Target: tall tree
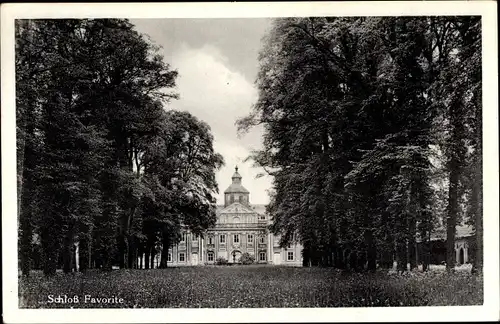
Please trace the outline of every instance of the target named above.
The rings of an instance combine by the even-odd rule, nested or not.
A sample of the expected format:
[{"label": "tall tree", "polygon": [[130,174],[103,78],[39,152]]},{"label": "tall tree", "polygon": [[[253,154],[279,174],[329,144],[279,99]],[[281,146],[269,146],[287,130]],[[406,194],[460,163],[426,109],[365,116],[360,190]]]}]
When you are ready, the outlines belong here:
[{"label": "tall tree", "polygon": [[[440,125],[453,122],[447,112],[450,106],[442,88],[452,84],[451,76],[444,73],[448,68],[450,59],[457,50],[456,33],[450,31],[455,18],[449,17],[395,18],[295,18],[277,19],[267,37],[260,55],[261,68],[257,80],[259,98],[250,115],[237,122],[241,131],[258,124],[264,124],[264,150],[252,154],[255,163],[274,177],[274,192],[268,209],[273,216],[273,231],[282,236],[282,244],[287,244],[296,232],[304,246],[306,263],[345,266],[374,270],[380,261],[388,267],[392,264],[392,255],[395,250],[400,270],[417,267],[417,240],[422,240],[425,248],[424,263],[428,262],[429,240],[435,218],[432,214],[436,202],[434,189],[436,166],[432,163],[433,147],[442,148]],[[456,119],[456,129],[469,127]],[[449,143],[461,143],[456,135]],[[454,150],[455,159],[461,152]]]},{"label": "tall tree", "polygon": [[213,150],[213,138],[208,125],[186,112],[169,111],[165,114],[164,127],[155,141],[150,143],[145,151],[143,164],[145,173],[152,182],[154,188],[153,197],[148,199],[150,212],[146,228],[146,235],[151,238],[146,250],[151,250],[155,243],[154,238],[157,232],[161,238],[162,251],[160,268],[167,267],[167,254],[170,247],[179,240],[182,229],[189,229],[194,235],[201,235],[208,228],[215,225],[216,218],[215,214],[216,206],[215,195],[218,191],[214,173],[223,165],[223,157]]},{"label": "tall tree", "polygon": [[161,103],[177,96],[163,90],[173,87],[176,75],[157,53],[157,49],[134,30],[132,25],[125,20],[109,19],[85,19],[81,20],[46,20],[18,21],[17,28],[16,62],[18,81],[17,103],[19,143],[18,153],[24,175],[19,175],[20,191],[20,213],[21,255],[23,272],[29,273],[29,255],[32,231],[41,236],[45,274],[54,274],[61,258],[64,271],[72,271],[72,248],[75,241],[80,240],[85,265],[92,265],[92,255],[99,257],[98,263],[110,269],[113,262],[116,238],[128,237],[141,186],[135,179],[131,161],[137,152],[138,138],[155,132],[155,122],[163,111]]}]

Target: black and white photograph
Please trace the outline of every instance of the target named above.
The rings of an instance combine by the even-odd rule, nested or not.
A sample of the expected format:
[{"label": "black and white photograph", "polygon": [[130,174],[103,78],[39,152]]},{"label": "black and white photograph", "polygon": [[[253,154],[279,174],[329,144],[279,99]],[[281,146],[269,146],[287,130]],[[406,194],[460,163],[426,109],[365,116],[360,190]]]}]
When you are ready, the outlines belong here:
[{"label": "black and white photograph", "polygon": [[[101,5],[9,4],[2,6],[2,205],[4,312],[12,313],[5,322],[69,322],[56,312],[71,310],[71,322],[192,322],[417,320],[498,319],[498,99],[496,2],[489,1],[408,1],[371,5],[367,2],[235,3],[105,4]],[[104,309],[115,309],[117,316],[92,315]]]}]

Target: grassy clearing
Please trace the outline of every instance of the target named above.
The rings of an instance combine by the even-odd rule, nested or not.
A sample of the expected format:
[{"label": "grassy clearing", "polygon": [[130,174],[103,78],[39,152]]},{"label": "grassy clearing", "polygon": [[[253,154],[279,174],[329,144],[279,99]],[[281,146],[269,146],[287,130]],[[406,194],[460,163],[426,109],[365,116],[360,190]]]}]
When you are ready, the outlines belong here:
[{"label": "grassy clearing", "polygon": [[[483,302],[483,278],[461,270],[451,275],[441,271],[433,271],[426,273],[409,273],[402,275],[388,273],[364,274],[346,274],[332,269],[318,268],[298,268],[259,266],[241,266],[237,267],[192,267],[146,270],[118,270],[108,273],[93,271],[86,274],[58,274],[52,278],[45,278],[39,273],[35,273],[28,279],[20,279],[20,308],[108,308],[112,307],[145,308],[179,308],[294,307],[350,307],[395,306],[452,305],[477,305]],[[79,296],[79,303],[67,304],[49,303],[48,295]],[[84,303],[84,295],[92,295],[92,297],[123,298],[123,303]]]}]

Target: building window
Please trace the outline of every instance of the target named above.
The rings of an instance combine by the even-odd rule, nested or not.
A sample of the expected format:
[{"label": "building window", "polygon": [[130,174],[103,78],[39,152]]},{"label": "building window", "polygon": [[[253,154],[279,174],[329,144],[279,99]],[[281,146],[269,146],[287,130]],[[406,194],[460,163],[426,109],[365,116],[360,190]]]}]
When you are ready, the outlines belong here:
[{"label": "building window", "polygon": [[287,260],[289,261],[293,261],[294,259],[294,252],[289,251],[287,254]]},{"label": "building window", "polygon": [[239,238],[240,240],[239,234],[235,234],[233,237],[233,238],[234,243],[238,243],[240,242]]},{"label": "building window", "polygon": [[253,243],[253,235],[252,234],[248,234],[247,237],[247,242],[249,243]]},{"label": "building window", "polygon": [[185,262],[185,253],[179,253],[179,262]]},{"label": "building window", "polygon": [[226,238],[227,237],[223,234],[221,235],[220,236],[220,243],[225,244]]},{"label": "building window", "polygon": [[214,237],[210,236],[208,238],[208,244],[213,244],[213,238]]},{"label": "building window", "polygon": [[186,242],[188,238],[188,234],[187,233],[183,233],[182,235],[181,233],[181,238],[180,242],[183,243],[185,243]]},{"label": "building window", "polygon": [[265,236],[260,236],[260,238],[259,242],[262,244],[266,243],[265,242]]},{"label": "building window", "polygon": [[208,251],[207,258],[209,262],[213,262],[214,260],[214,254],[213,252],[209,252]]},{"label": "building window", "polygon": [[259,255],[259,261],[266,261],[266,253],[264,252],[260,252]]},{"label": "building window", "polygon": [[172,254],[170,253],[168,253],[167,260],[168,262],[172,262]]}]

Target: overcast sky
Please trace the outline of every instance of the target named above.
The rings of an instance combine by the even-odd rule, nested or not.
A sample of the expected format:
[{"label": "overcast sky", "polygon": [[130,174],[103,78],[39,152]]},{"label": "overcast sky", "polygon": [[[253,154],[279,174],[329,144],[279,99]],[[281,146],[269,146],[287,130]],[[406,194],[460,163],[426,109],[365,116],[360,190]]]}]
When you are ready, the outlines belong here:
[{"label": "overcast sky", "polygon": [[244,19],[134,19],[130,20],[139,32],[149,35],[151,41],[162,47],[161,52],[168,63],[180,73],[177,82],[177,90],[181,99],[172,101],[169,108],[189,112],[210,125],[215,138],[214,149],[224,157],[225,165],[217,174],[219,189],[218,204],[223,203],[223,191],[229,186],[235,165],[238,165],[244,186],[250,191],[250,202],[254,204],[267,204],[269,200],[267,190],[272,186],[270,177],[255,178],[262,170],[252,167],[252,162],[242,163],[251,151],[261,147],[262,129],[256,129],[239,139],[235,122],[238,118],[247,115],[258,97],[254,83],[258,70],[258,55],[261,45],[261,40],[270,26],[270,20],[262,18],[246,18]]}]

